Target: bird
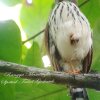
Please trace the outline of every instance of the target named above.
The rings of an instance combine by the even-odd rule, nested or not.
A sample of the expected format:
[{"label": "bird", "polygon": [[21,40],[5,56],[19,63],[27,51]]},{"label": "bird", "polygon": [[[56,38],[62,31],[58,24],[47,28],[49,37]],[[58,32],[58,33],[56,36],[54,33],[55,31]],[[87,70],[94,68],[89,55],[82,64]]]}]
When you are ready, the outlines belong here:
[{"label": "bird", "polygon": [[[58,3],[57,3],[52,10],[48,19],[48,21],[46,25],[44,38],[45,40],[45,46],[52,65],[54,70],[71,74],[74,74],[89,73],[92,61],[93,51],[93,42],[92,38],[93,36],[91,27],[89,22],[85,15],[84,15],[78,7],[78,6],[73,3],[74,2],[66,1],[62,1]],[[71,100],[89,100],[89,98],[87,92],[85,88],[81,88],[70,86],[70,90]]]}]

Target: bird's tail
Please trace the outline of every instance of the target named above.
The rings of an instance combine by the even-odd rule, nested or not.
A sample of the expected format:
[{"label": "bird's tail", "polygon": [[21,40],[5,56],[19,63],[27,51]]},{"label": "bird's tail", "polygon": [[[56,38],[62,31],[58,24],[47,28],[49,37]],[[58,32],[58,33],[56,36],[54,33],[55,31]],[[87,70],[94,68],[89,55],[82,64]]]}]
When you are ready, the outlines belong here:
[{"label": "bird's tail", "polygon": [[84,88],[76,88],[70,87],[71,100],[89,100],[86,89]]}]

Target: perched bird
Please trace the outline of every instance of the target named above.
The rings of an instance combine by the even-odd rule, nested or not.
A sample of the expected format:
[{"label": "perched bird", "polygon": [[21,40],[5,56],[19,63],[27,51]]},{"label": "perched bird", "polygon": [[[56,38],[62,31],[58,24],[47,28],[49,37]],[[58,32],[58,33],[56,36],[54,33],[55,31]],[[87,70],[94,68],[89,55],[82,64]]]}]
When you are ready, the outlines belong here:
[{"label": "perched bird", "polygon": [[[56,71],[60,71],[73,74],[83,73],[87,73],[89,72],[92,60],[92,55],[93,51],[92,46],[92,33],[89,22],[85,16],[74,3],[67,1],[62,1],[55,5],[55,6],[52,11],[47,24],[45,32],[45,43],[52,65]],[[72,98],[72,100],[87,100],[89,99],[86,91],[84,88],[72,87],[71,85],[70,90],[70,91]]]}]

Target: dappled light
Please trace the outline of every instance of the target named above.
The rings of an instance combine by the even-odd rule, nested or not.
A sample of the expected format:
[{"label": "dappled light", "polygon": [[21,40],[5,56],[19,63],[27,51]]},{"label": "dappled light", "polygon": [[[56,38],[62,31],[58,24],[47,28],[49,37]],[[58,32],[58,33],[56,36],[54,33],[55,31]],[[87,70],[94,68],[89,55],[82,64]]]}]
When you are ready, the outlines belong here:
[{"label": "dappled light", "polygon": [[[10,61],[10,62],[19,64],[27,66],[34,66],[40,69],[41,68],[49,70],[52,70],[51,64],[45,48],[44,45],[44,39],[43,41],[44,35],[45,27],[48,21],[49,16],[55,4],[55,0],[0,0],[0,60],[6,61]],[[0,100],[51,100],[70,100],[69,91],[67,91],[67,87],[62,85],[57,85],[55,84],[38,81],[26,80],[19,77],[11,76],[9,75],[12,73],[8,73],[4,74],[0,73],[0,91],[1,95],[0,96]],[[81,5],[79,9],[82,11],[89,21],[93,31],[93,48],[94,52],[93,57],[92,68],[90,68],[94,71],[95,70],[100,73],[100,42],[99,44],[100,38],[100,10],[99,12],[100,6],[100,0],[90,0],[84,4],[80,4],[85,0],[76,0],[78,1],[78,5]],[[90,100],[100,100],[100,93],[95,91],[96,90],[87,89]],[[73,23],[68,23],[71,24]],[[25,43],[23,42],[26,41]]]}]

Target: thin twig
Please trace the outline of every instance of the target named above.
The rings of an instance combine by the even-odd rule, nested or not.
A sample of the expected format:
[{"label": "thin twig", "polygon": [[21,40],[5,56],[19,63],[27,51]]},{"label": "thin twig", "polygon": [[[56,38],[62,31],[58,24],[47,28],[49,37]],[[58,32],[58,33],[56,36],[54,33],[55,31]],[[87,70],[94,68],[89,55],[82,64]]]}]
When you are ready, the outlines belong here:
[{"label": "thin twig", "polygon": [[45,29],[42,30],[33,36],[26,40],[21,43],[24,44],[29,41],[35,38],[45,31]]},{"label": "thin twig", "polygon": [[85,4],[91,0],[85,0],[84,2],[79,5],[79,7],[81,7]]},{"label": "thin twig", "polygon": [[62,88],[57,90],[44,94],[45,95],[41,95],[33,98],[33,100],[36,100],[49,95],[49,96],[56,93],[61,92],[66,90],[66,88]]}]

